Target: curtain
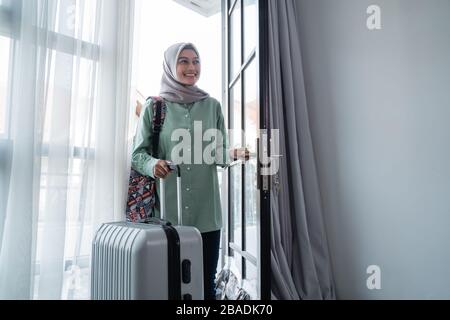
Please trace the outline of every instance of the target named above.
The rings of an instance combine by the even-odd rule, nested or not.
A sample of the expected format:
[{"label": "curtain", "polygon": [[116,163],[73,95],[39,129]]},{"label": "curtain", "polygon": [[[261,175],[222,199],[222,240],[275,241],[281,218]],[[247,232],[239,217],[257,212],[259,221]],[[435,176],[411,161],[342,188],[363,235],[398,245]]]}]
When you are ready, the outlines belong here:
[{"label": "curtain", "polygon": [[0,209],[0,299],[89,299],[91,239],[100,223],[124,219],[128,170],[128,128],[134,1],[110,0],[35,0],[31,1],[14,1],[11,7],[14,45],[12,57],[10,113],[8,144],[1,152],[8,152],[2,158],[8,159],[7,172],[9,183],[4,188],[7,195]]},{"label": "curtain", "polygon": [[272,225],[271,234],[272,299],[334,299],[335,295],[330,258],[322,215],[320,195],[315,165],[314,154],[308,119],[308,106],[303,75],[301,52],[301,46],[297,30],[296,0],[269,0],[269,72],[270,120],[272,129],[279,129],[281,158],[279,174],[272,179],[271,208]]}]

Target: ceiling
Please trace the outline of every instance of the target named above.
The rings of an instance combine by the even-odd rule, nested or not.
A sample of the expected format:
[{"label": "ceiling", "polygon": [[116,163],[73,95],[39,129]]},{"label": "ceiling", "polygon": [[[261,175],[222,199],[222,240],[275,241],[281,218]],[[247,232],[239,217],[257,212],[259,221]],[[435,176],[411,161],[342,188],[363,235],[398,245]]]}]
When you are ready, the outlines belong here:
[{"label": "ceiling", "polygon": [[177,3],[206,17],[208,17],[220,12],[221,8],[221,0],[173,0]]}]

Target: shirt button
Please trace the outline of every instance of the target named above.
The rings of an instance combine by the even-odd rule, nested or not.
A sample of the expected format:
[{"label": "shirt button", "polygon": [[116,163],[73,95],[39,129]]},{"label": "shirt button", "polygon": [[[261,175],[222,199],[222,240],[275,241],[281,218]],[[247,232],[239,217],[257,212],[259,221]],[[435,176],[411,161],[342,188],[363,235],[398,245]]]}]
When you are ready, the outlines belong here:
[{"label": "shirt button", "polygon": [[186,188],[186,191],[190,191],[190,188]]}]

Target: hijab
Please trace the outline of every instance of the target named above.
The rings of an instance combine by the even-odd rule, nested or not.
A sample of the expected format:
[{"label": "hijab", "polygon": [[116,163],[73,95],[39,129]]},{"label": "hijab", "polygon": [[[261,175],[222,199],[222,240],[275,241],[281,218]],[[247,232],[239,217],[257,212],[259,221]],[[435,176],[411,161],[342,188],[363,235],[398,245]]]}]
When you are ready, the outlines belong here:
[{"label": "hijab", "polygon": [[192,43],[176,43],[168,48],[164,53],[163,72],[161,83],[160,96],[165,99],[171,102],[182,103],[190,103],[199,101],[209,97],[209,94],[196,86],[191,86],[183,84],[177,79],[176,72],[177,61],[182,50],[186,49],[190,49],[194,50],[199,58],[200,58],[198,51]]}]

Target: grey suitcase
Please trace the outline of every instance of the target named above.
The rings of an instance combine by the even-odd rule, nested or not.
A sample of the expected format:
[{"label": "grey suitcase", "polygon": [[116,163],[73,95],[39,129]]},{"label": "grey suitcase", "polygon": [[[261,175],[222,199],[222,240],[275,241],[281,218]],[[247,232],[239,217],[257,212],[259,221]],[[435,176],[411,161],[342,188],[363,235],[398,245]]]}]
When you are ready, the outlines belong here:
[{"label": "grey suitcase", "polygon": [[[92,247],[91,276],[91,299],[99,300],[110,299],[121,299],[182,300],[203,300],[203,254],[201,233],[195,227],[191,227],[178,225],[174,226],[169,222],[164,220],[165,210],[165,202],[161,200],[161,219],[153,218],[146,223],[116,222],[102,224],[94,237]],[[179,224],[181,224],[181,192],[180,171],[177,167],[178,214]],[[164,180],[160,179],[160,199],[164,199]]]}]

